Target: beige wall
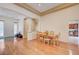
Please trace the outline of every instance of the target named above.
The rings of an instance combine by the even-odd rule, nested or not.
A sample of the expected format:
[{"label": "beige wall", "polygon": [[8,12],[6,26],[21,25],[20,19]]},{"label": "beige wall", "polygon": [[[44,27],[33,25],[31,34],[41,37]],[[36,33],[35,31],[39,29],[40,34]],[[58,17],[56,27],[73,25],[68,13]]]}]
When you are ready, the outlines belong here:
[{"label": "beige wall", "polygon": [[[51,31],[51,30],[55,32],[55,33],[59,33],[60,32],[61,33],[60,40],[63,41],[67,42],[68,40],[68,23],[72,21],[73,20],[79,20],[79,5],[77,5],[72,7],[71,7],[60,11],[49,14],[45,16],[41,17],[40,24],[38,28],[38,30],[43,31],[47,30]],[[75,41],[74,43],[76,43]]]},{"label": "beige wall", "polygon": [[24,20],[24,38],[28,38],[26,39],[29,40],[35,39],[36,35],[36,26],[35,28],[36,24],[34,20],[35,19],[29,18],[28,18]]}]

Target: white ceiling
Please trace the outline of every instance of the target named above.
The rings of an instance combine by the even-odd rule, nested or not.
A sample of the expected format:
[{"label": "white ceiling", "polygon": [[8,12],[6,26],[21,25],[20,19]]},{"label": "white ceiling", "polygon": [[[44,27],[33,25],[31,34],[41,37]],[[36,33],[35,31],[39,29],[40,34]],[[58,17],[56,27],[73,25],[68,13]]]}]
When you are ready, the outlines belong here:
[{"label": "white ceiling", "polygon": [[29,3],[27,4],[40,12],[43,12],[47,10],[55,7],[61,4],[62,3]]}]

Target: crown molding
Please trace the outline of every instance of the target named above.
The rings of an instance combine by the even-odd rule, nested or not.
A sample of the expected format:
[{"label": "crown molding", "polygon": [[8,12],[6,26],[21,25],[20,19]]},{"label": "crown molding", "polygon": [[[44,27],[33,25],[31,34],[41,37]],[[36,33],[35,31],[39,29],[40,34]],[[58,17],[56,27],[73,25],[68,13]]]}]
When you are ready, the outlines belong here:
[{"label": "crown molding", "polygon": [[76,3],[63,3],[65,4],[61,4],[53,8],[47,10],[43,12],[41,12],[40,16],[42,16],[52,13],[63,10],[64,9],[77,5],[79,4]]},{"label": "crown molding", "polygon": [[16,5],[30,11],[40,16],[42,16],[52,13],[63,10],[64,9],[77,5],[79,5],[78,3],[64,3],[57,6],[53,8],[51,8],[43,12],[40,12],[32,7],[33,6],[30,6],[26,3],[15,3]]},{"label": "crown molding", "polygon": [[40,15],[40,12],[32,7],[33,6],[30,6],[26,3],[13,3],[16,5],[25,9],[34,13],[38,15]]}]

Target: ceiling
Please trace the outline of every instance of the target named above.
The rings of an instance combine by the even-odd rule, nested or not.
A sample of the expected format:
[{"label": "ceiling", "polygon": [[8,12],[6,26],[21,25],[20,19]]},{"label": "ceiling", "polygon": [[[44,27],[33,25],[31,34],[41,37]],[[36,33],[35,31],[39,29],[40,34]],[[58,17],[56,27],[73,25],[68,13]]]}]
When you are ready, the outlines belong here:
[{"label": "ceiling", "polygon": [[65,9],[72,6],[79,5],[76,3],[16,3],[16,5],[17,5],[32,12],[38,15],[43,16],[48,14],[54,12],[64,9]]},{"label": "ceiling", "polygon": [[57,3],[28,3],[29,6],[31,6],[35,9],[40,12],[43,12],[47,10],[55,7],[61,4]]}]

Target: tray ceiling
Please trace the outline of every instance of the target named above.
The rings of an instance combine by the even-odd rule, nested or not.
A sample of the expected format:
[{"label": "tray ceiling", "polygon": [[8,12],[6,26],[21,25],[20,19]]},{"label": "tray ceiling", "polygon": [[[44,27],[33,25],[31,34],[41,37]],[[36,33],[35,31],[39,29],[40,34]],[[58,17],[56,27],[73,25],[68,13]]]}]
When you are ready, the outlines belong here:
[{"label": "tray ceiling", "polygon": [[48,14],[54,12],[67,8],[75,5],[79,5],[76,3],[63,3],[65,4],[61,3],[17,3],[15,4],[30,11],[38,15],[43,16]]},{"label": "tray ceiling", "polygon": [[28,3],[28,5],[32,7],[38,11],[41,12],[43,12],[47,10],[55,7],[61,4],[57,3]]}]

